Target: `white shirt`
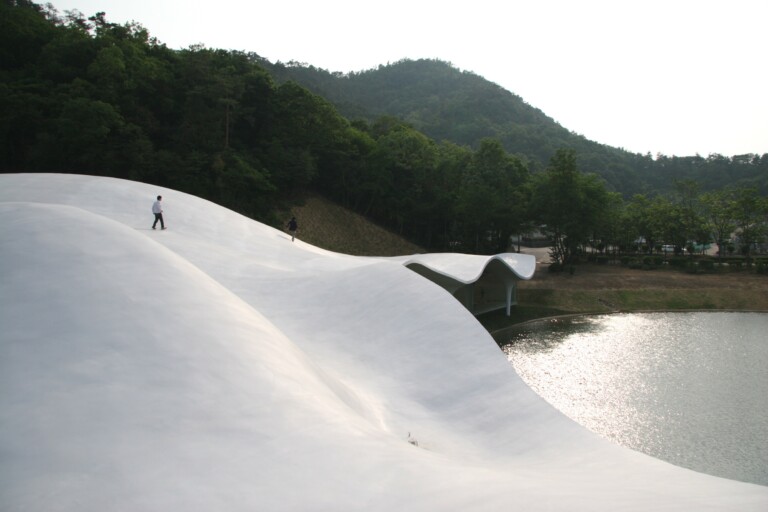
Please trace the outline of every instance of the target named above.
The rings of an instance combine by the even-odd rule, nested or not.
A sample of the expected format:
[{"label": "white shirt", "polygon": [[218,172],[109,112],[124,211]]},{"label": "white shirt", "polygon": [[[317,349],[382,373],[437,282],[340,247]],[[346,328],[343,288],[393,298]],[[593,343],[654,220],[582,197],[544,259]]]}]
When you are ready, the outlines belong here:
[{"label": "white shirt", "polygon": [[153,213],[156,214],[162,213],[162,207],[161,202],[162,201],[158,200],[153,203],[152,210]]}]

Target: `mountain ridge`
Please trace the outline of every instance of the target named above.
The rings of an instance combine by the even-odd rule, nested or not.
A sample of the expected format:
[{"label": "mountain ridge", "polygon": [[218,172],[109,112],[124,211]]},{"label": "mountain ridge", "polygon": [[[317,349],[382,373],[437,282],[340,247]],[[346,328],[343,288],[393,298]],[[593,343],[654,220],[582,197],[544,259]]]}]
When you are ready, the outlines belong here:
[{"label": "mountain ridge", "polygon": [[445,140],[476,149],[484,138],[498,139],[507,151],[522,159],[533,172],[543,169],[558,149],[569,148],[576,151],[580,168],[585,172],[594,172],[605,180],[611,189],[629,197],[637,193],[670,193],[675,180],[695,179],[702,182],[702,189],[715,189],[730,185],[759,187],[763,192],[768,191],[768,178],[764,173],[768,166],[768,155],[747,154],[730,157],[714,154],[704,157],[697,155],[688,156],[639,154],[593,141],[562,126],[551,117],[516,94],[472,72],[459,70],[450,63],[436,59],[406,59],[362,71],[346,73],[332,72],[302,63],[273,63],[261,58],[255,58],[278,82],[293,81],[330,101],[343,116],[371,123],[379,116],[391,116],[404,120],[436,141]]}]

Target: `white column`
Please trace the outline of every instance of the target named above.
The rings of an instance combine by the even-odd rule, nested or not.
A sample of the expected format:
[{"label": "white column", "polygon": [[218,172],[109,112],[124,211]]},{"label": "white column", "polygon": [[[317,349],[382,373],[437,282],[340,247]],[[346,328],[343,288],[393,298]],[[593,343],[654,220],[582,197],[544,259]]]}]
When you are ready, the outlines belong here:
[{"label": "white column", "polygon": [[510,281],[506,281],[506,316],[510,316],[511,314],[512,293],[514,289],[514,283]]}]

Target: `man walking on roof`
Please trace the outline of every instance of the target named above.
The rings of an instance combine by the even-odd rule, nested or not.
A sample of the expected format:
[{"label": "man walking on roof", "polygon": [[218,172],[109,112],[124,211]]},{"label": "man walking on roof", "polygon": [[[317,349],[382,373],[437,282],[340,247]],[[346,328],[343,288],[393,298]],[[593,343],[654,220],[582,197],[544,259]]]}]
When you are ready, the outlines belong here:
[{"label": "man walking on roof", "polygon": [[159,220],[161,225],[161,229],[164,230],[167,228],[164,225],[163,213],[161,201],[162,201],[162,196],[158,195],[157,200],[153,203],[152,210],[155,217],[154,224],[153,222],[152,228],[154,231]]}]

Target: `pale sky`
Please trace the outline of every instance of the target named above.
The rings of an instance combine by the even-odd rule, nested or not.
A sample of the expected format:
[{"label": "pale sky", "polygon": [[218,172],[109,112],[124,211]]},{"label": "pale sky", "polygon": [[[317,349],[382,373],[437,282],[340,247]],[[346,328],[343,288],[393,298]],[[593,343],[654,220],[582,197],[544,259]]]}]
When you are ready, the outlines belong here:
[{"label": "pale sky", "polygon": [[61,12],[75,8],[87,16],[103,10],[109,22],[120,23],[135,20],[147,28],[151,35],[175,50],[201,43],[210,48],[251,51],[273,62],[298,61],[331,71],[361,71],[403,59],[437,58],[481,76],[514,93],[567,128],[594,141],[635,152],[670,155],[768,153],[768,75],[765,28],[768,17],[768,0],[539,0],[409,1],[367,2],[363,0],[217,0],[53,0],[53,5]]}]

